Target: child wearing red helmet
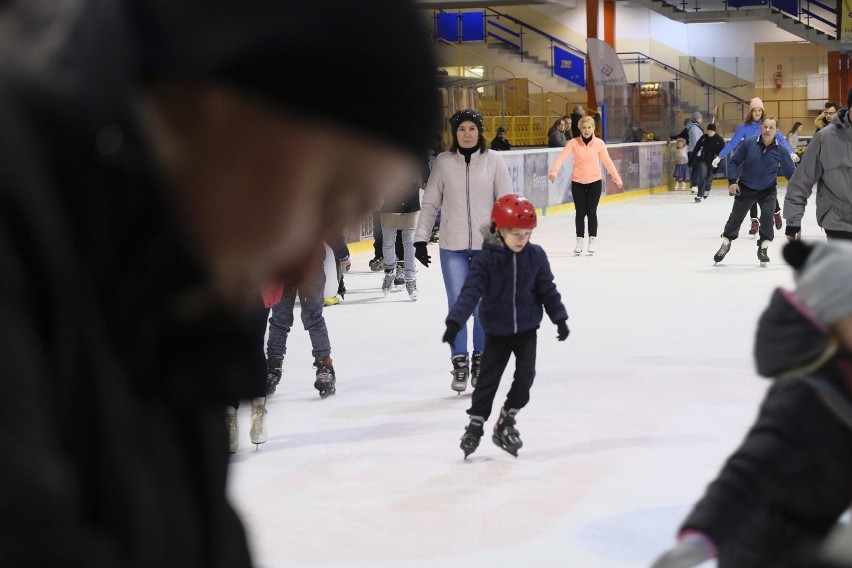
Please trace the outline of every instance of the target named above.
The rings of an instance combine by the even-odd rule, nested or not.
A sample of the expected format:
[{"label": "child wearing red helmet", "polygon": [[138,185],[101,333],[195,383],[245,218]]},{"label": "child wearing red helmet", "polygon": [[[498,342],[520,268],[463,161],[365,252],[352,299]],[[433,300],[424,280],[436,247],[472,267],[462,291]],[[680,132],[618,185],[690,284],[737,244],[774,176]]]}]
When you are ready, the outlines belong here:
[{"label": "child wearing red helmet", "polygon": [[466,458],[475,451],[484,432],[483,427],[490,414],[501,377],[511,355],[515,354],[516,366],[513,383],[494,429],[492,440],[498,446],[516,457],[522,444],[516,425],[516,414],[529,402],[529,393],[535,374],[537,331],[545,310],[558,331],[558,339],[563,342],[568,336],[567,313],[556,287],[546,254],[541,247],[528,241],[537,223],[536,211],[531,202],[520,195],[510,194],[499,198],[492,208],[490,227],[483,227],[484,242],[482,252],[475,257],[460,294],[447,317],[443,341],[451,343],[478,304],[485,337],[480,376],[474,387],[471,407],[467,412],[471,418],[460,444]]}]

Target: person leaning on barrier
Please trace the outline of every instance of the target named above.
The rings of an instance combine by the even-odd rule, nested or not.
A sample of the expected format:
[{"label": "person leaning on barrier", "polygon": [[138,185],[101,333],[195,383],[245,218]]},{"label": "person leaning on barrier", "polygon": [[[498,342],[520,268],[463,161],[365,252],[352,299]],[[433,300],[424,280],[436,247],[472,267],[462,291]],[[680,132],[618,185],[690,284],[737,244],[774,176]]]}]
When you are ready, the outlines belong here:
[{"label": "person leaning on barrier", "polygon": [[[367,14],[341,2],[301,3],[183,0],[81,0],[61,3],[16,2],[0,11],[0,121],[0,275],[0,324],[2,328],[0,394],[8,403],[0,419],[0,497],[5,528],[0,534],[0,566],[86,568],[249,567],[251,560],[242,524],[226,497],[228,457],[223,417],[228,399],[257,397],[264,385],[262,284],[280,275],[298,276],[303,259],[313,255],[326,230],[362,217],[382,190],[399,184],[417,166],[437,120],[435,66],[415,8],[402,0],[376,0]],[[339,86],[335,93],[292,87],[294,78],[307,85],[323,82],[326,71],[314,63],[333,54]],[[389,72],[396,73],[394,94],[381,95]],[[391,117],[405,117],[405,129]]]}]

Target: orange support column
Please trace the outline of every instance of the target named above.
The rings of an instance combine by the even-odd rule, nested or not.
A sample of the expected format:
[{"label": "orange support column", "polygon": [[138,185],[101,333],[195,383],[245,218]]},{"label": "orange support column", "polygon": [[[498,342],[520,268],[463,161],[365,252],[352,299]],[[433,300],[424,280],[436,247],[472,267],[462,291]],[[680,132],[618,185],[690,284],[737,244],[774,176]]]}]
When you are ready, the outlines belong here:
[{"label": "orange support column", "polygon": [[[586,0],[587,26],[587,38],[598,39],[598,24],[599,0]],[[587,71],[587,107],[594,111],[597,107],[597,103],[593,75],[588,56],[586,65]]]},{"label": "orange support column", "polygon": [[604,41],[614,49],[615,49],[615,22],[616,18],[615,7],[615,0],[604,0]]}]

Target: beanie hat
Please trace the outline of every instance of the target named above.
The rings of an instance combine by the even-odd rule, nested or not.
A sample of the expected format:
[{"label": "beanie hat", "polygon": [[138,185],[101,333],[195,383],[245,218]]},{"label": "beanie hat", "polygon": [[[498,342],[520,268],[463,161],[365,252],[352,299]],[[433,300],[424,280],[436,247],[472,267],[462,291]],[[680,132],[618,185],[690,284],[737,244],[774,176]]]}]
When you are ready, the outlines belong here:
[{"label": "beanie hat", "polygon": [[497,133],[498,134],[507,132],[505,128],[501,126],[502,127],[498,127],[496,131]]},{"label": "beanie hat", "polygon": [[483,120],[480,114],[470,109],[463,109],[455,113],[450,117],[449,122],[454,139],[456,135],[455,134],[462,122],[469,121],[473,122],[481,133],[483,129]]},{"label": "beanie hat", "polygon": [[758,97],[755,97],[751,99],[749,109],[749,114],[753,109],[757,108],[764,109],[764,105],[762,100]]},{"label": "beanie hat", "polygon": [[[357,10],[343,0],[316,2],[283,2],[279,0],[180,0],[131,0],[128,14],[135,31],[142,67],[145,74],[224,83],[250,92],[284,108],[326,120],[333,125],[346,125],[421,157],[439,123],[435,59],[420,18],[410,0],[375,0]],[[375,120],[378,114],[399,120]],[[406,125],[401,129],[398,121],[404,119]]]},{"label": "beanie hat", "polygon": [[696,122],[702,120],[702,115],[700,112],[696,111],[692,113],[692,120]]},{"label": "beanie hat", "polygon": [[[831,325],[852,313],[852,243],[840,241],[829,241],[812,245],[810,253],[802,249],[809,245],[800,244],[794,247],[792,243],[785,248],[785,256],[790,262],[803,261],[797,281],[796,294],[810,310],[818,320],[827,325]],[[791,252],[786,250],[792,246]]]},{"label": "beanie hat", "polygon": [[716,125],[717,124],[711,123],[706,126],[706,130],[711,130],[715,132],[717,129]]}]

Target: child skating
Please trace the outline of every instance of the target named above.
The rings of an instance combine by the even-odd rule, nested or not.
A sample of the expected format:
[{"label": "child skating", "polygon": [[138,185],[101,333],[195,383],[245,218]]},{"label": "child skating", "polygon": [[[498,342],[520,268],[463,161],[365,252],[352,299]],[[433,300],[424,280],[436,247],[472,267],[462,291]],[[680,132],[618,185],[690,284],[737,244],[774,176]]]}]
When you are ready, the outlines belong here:
[{"label": "child skating", "polygon": [[684,190],[688,189],[690,174],[688,151],[686,141],[682,138],[677,138],[675,146],[675,168],[673,174],[675,181],[675,190]]},{"label": "child skating", "polygon": [[492,439],[494,443],[516,457],[522,444],[516,425],[516,414],[528,403],[535,372],[537,333],[545,309],[558,331],[557,340],[564,341],[568,336],[567,313],[555,284],[547,257],[542,247],[529,243],[530,236],[538,221],[533,204],[521,195],[509,194],[500,198],[492,207],[491,227],[483,227],[484,243],[482,251],[474,260],[459,296],[448,315],[443,341],[451,344],[478,304],[485,333],[485,340],[480,377],[473,391],[471,407],[467,412],[471,419],[459,444],[466,458],[475,451],[484,432],[484,424],[490,416],[495,396],[510,356],[515,354],[516,368],[512,385],[494,428]]}]

